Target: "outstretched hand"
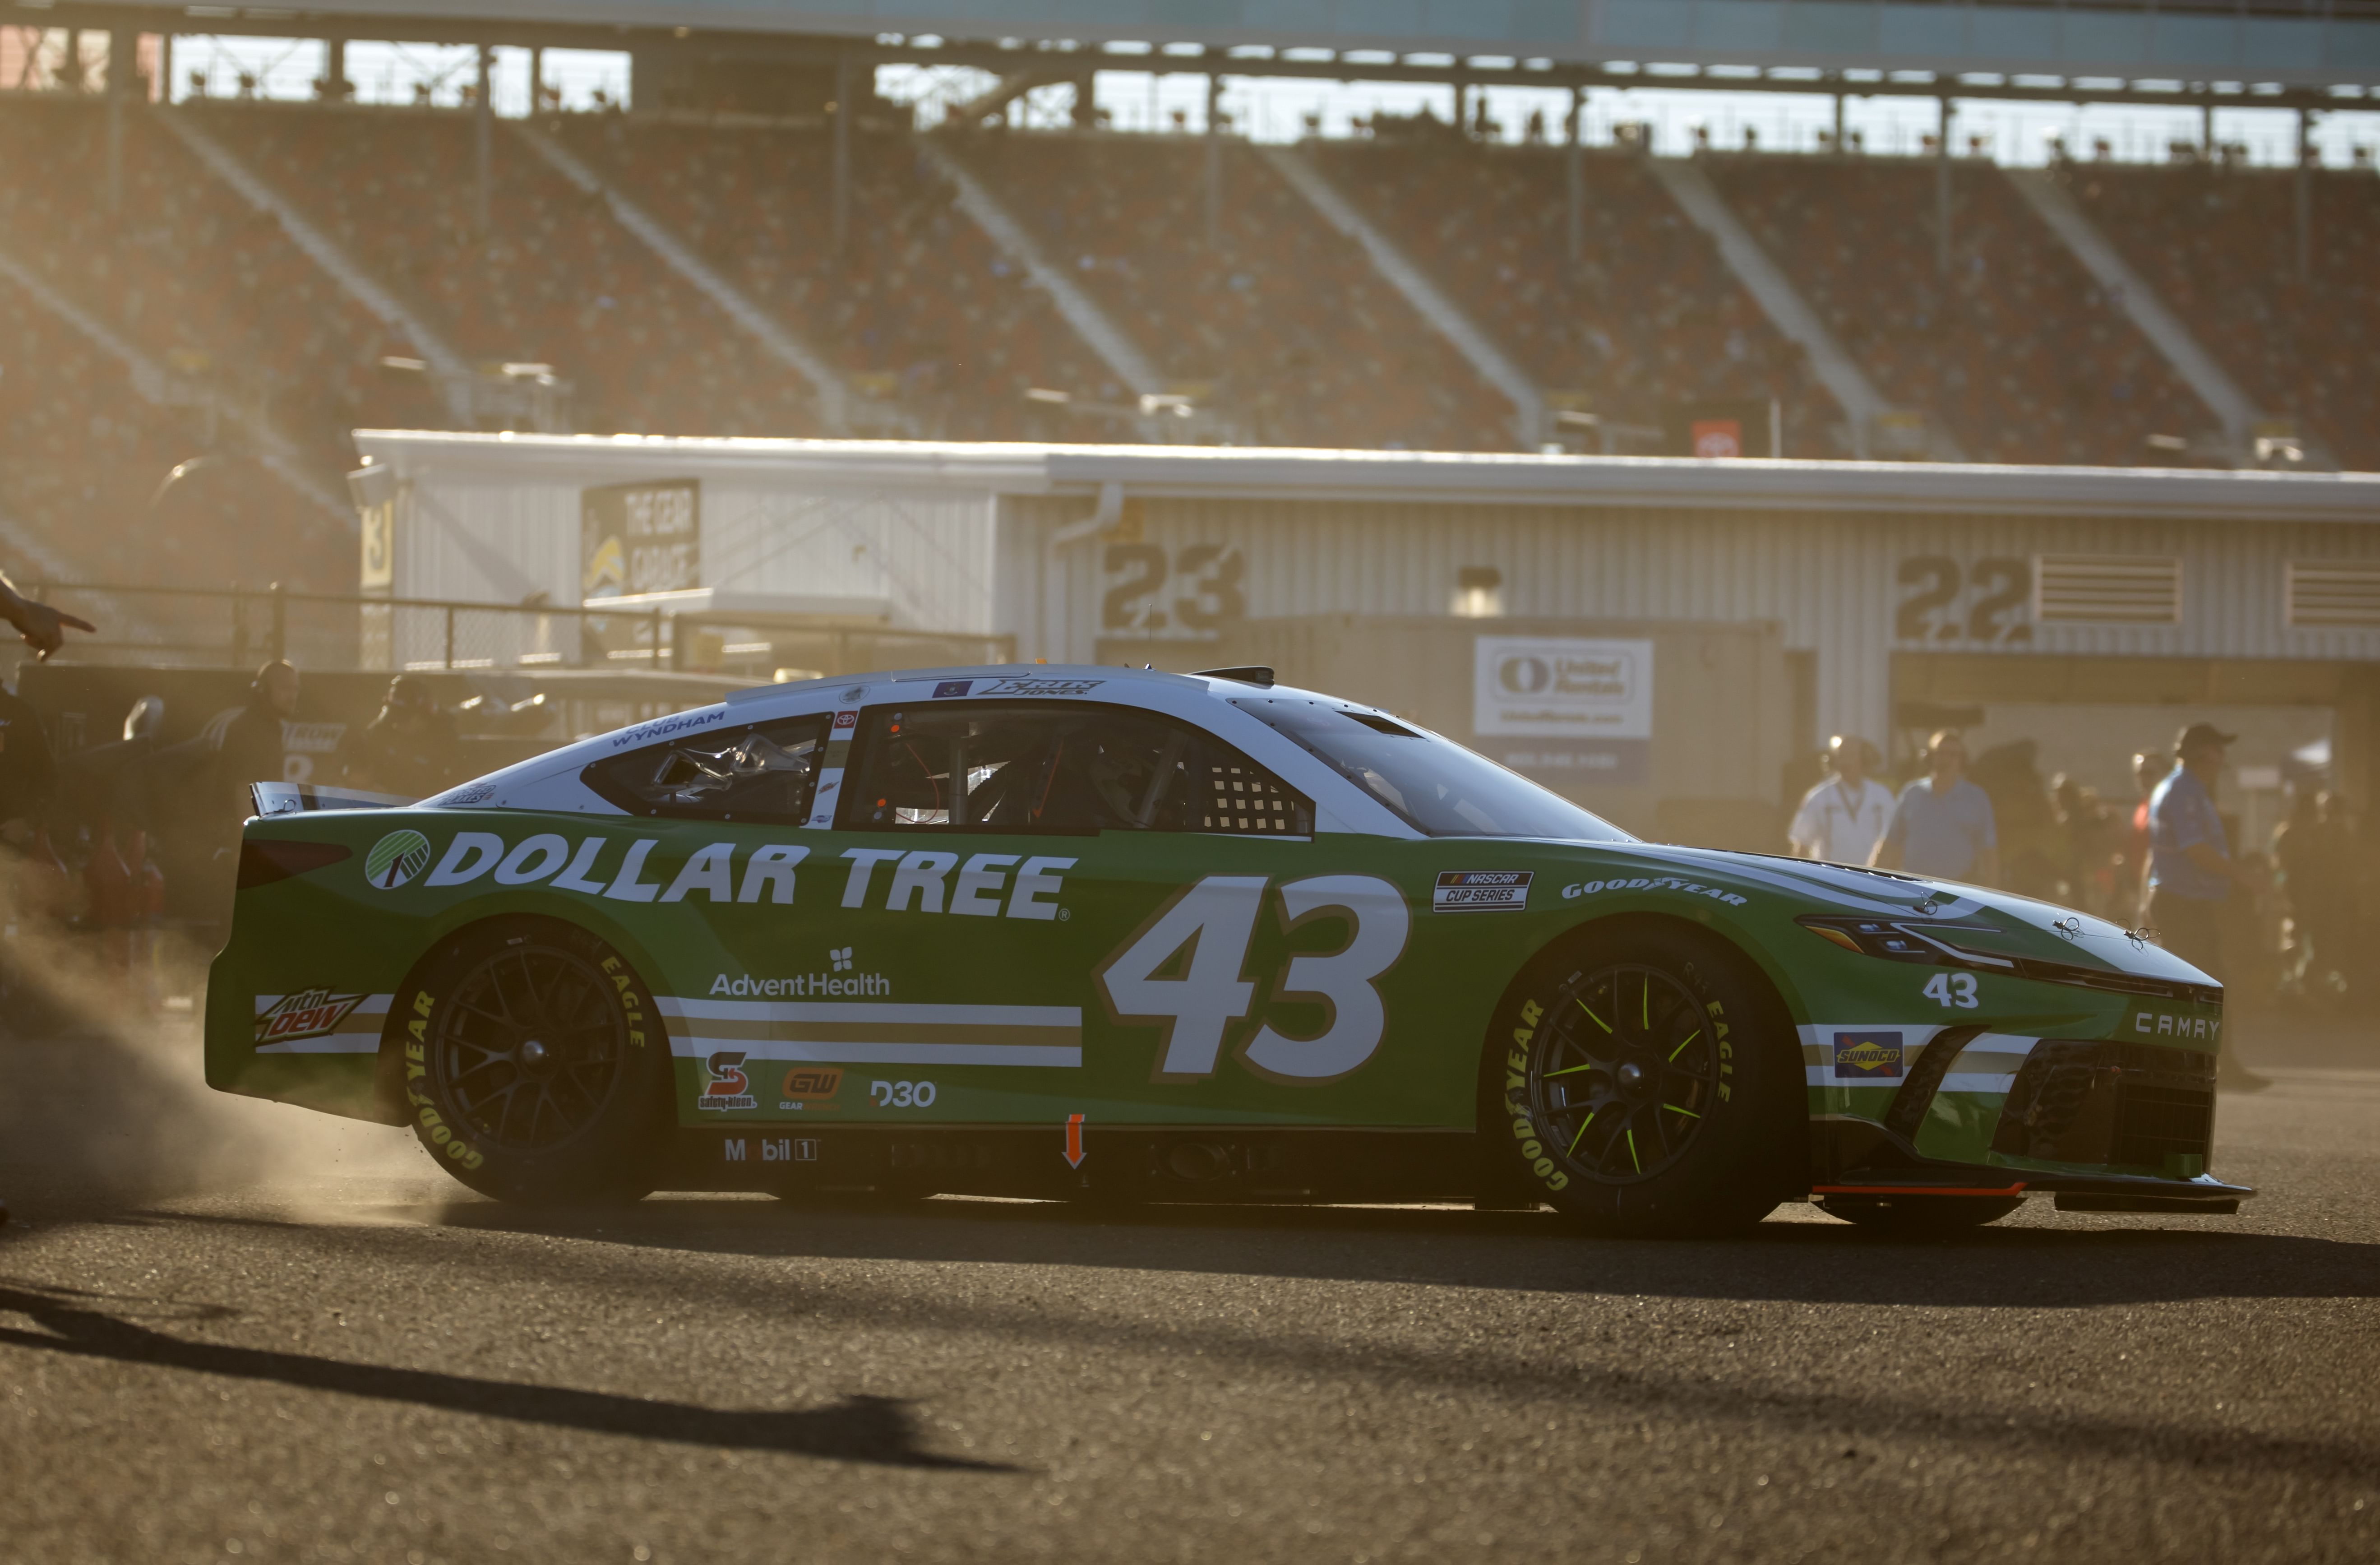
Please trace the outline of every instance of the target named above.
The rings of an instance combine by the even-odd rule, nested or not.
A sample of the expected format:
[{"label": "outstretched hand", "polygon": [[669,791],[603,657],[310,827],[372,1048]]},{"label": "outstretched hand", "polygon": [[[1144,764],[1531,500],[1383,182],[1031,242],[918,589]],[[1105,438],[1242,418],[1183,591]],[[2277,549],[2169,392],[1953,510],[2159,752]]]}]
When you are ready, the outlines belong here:
[{"label": "outstretched hand", "polygon": [[0,601],[0,610],[5,610],[6,619],[19,631],[25,643],[45,660],[63,647],[67,627],[95,634],[96,625],[48,604],[28,600],[12,592]]}]

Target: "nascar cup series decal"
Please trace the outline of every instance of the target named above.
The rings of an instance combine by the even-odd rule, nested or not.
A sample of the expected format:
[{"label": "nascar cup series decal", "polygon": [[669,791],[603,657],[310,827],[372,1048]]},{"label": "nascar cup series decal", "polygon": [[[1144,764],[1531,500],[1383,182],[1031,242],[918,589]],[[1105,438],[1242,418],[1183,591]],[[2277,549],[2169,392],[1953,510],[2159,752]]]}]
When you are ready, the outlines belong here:
[{"label": "nascar cup series decal", "polygon": [[1525,911],[1534,871],[1522,870],[1470,871],[1439,871],[1433,890],[1432,907],[1435,913],[1482,911]]},{"label": "nascar cup series decal", "polygon": [[370,849],[364,865],[367,882],[379,889],[392,889],[405,885],[421,873],[430,861],[431,843],[419,831],[406,830],[385,835]]}]

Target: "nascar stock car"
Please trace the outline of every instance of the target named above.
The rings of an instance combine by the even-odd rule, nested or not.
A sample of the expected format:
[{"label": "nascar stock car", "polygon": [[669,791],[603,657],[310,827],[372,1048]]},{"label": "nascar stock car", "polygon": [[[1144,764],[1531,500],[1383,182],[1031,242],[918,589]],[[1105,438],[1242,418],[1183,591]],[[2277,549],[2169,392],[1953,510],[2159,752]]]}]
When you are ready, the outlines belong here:
[{"label": "nascar stock car", "polygon": [[1815,1195],[1831,1214],[1874,1225],[1931,1231],[1990,1221],[2038,1192],[2072,1209],[2225,1212],[2250,1192],[2207,1173],[2222,991],[2201,972],[2114,924],[2021,898],[1866,869],[1645,843],[1456,743],[1378,710],[1276,684],[1263,668],[1191,674],[1035,665],[901,672],[742,689],[720,703],[577,743],[409,807],[357,808],[336,795],[263,783],[242,844],[234,924],[206,997],[206,1075],[215,1087],[403,1125],[463,1184],[518,1203],[634,1199],[656,1189],[982,1194],[1101,1200],[1440,1201],[1558,1208],[1603,1233],[1712,1233]]}]

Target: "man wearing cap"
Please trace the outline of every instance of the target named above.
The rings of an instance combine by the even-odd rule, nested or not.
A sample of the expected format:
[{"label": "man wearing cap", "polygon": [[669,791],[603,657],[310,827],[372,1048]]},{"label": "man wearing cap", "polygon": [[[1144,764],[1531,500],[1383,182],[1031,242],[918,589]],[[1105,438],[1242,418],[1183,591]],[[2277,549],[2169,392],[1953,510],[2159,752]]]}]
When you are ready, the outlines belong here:
[{"label": "man wearing cap", "polygon": [[[2222,907],[2235,883],[2243,883],[2243,873],[2228,854],[2227,835],[2213,796],[2229,746],[2237,738],[2202,721],[2183,728],[2174,746],[2178,766],[2156,786],[2150,798],[2149,921],[2164,947],[2222,983],[2224,976],[2221,928]],[[2224,1049],[2219,1069],[2226,1086],[2252,1091],[2268,1084],[2240,1067],[2228,1049]]]},{"label": "man wearing cap", "polygon": [[1826,760],[1832,776],[1812,787],[1803,799],[1789,831],[1789,841],[1797,856],[1842,864],[1866,865],[1893,812],[1894,795],[1869,774],[1878,760],[1874,746],[1860,736],[1835,735],[1829,744]]}]

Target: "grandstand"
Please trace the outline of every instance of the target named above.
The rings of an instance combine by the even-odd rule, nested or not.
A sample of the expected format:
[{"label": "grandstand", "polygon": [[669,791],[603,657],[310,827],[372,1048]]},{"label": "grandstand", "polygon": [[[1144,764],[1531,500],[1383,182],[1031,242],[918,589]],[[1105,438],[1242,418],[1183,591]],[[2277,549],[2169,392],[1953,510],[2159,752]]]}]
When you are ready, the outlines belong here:
[{"label": "grandstand", "polygon": [[[978,45],[842,35],[826,20],[792,42],[719,33],[702,55],[670,28],[636,32],[634,107],[499,117],[489,107],[357,105],[325,81],[316,102],[167,101],[154,77],[33,70],[39,42],[62,26],[109,26],[121,7],[0,4],[0,552],[13,567],[132,580],[275,578],[324,589],[353,586],[353,534],[339,500],[356,427],[535,428],[692,435],[880,434],[957,440],[1202,441],[1351,448],[1679,450],[1674,431],[1700,409],[1774,406],[1785,455],[1827,458],[1890,449],[1867,424],[1878,406],[1939,437],[1897,449],[1997,462],[2128,466],[2297,459],[2380,467],[2380,180],[2370,168],[2259,170],[2193,156],[2172,166],[2063,164],[2057,183],[2180,325],[2161,338],[1996,164],[1984,157],[1699,150],[1693,161],[1755,253],[1730,253],[1637,138],[1577,148],[1457,119],[1272,148],[1222,125],[1129,133],[1102,127],[1082,66]],[[1396,54],[1383,77],[1596,88],[1620,79],[1597,24],[1535,61]],[[992,67],[1001,86],[925,129],[864,87],[874,65],[932,57]],[[1347,73],[1318,34],[1311,65],[1219,32],[1184,70]],[[585,30],[527,20],[436,26],[486,44],[586,43]],[[1071,127],[1026,127],[1019,95],[1073,80],[1080,96]],[[2317,106],[2325,66],[2277,71],[2261,103]],[[414,33],[350,18],[247,18],[227,28],[321,26],[326,38]],[[2256,428],[2210,403],[2193,352],[2238,385]],[[2069,79],[2064,90],[2192,103],[2193,86],[2094,88]],[[1668,57],[1711,63],[1728,47],[1696,33]],[[170,52],[118,30],[128,62]],[[1793,55],[1742,49],[1756,72]],[[1884,79],[1861,91],[1949,91]]]},{"label": "grandstand", "polygon": [[2295,183],[2288,175],[2192,159],[2156,169],[2097,164],[2070,166],[2064,176],[2082,206],[2227,367],[2281,423],[2303,430],[2327,447],[2339,464],[2356,470],[2380,470],[2380,181],[2370,170],[2310,172],[2306,266],[2299,264]]},{"label": "grandstand", "polygon": [[1248,444],[1463,450],[1510,448],[1509,408],[1373,269],[1360,249],[1332,227],[1252,149],[1235,142],[1220,148],[1220,223],[1210,240],[1205,219],[1206,152],[1193,138],[1073,132],[969,138],[962,154],[1059,263],[1068,268],[1157,367],[1169,390],[1214,404]]},{"label": "grandstand", "polygon": [[[558,121],[560,140],[665,223],[769,309],[826,352],[859,396],[900,409],[902,431],[929,438],[1013,440],[1070,434],[1025,394],[1035,386],[1103,392],[1109,373],[976,224],[953,209],[952,189],[905,129],[864,128],[854,140],[848,249],[840,259],[832,252],[831,139],[823,130],[756,123],[715,127],[647,122],[616,115]],[[734,432],[759,432],[748,415]]]},{"label": "grandstand", "polygon": [[1989,162],[1964,159],[1952,169],[1949,255],[1937,250],[1936,178],[1932,160],[1734,154],[1712,157],[1714,182],[1769,253],[1893,401],[1938,420],[1970,459],[2022,464],[2143,465],[2155,455],[2147,437],[2197,435],[2211,416]]},{"label": "grandstand", "polygon": [[1330,143],[1320,149],[1320,164],[1569,409],[1650,428],[1665,407],[1697,403],[1776,399],[1783,410],[1787,449],[1802,455],[1851,455],[1838,427],[1844,416],[1724,263],[1706,235],[1688,223],[1638,153],[1602,149],[1575,159],[1581,198],[1578,243],[1572,253],[1568,193],[1572,160],[1556,148],[1485,146],[1450,132],[1444,136]]}]

